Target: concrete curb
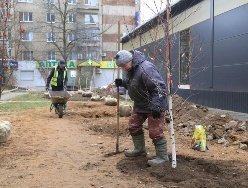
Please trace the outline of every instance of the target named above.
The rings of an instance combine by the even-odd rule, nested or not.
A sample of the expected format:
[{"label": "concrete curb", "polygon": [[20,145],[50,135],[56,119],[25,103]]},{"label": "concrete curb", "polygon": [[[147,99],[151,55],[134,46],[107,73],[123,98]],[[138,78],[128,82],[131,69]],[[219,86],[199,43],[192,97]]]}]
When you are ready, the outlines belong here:
[{"label": "concrete curb", "polygon": [[4,94],[9,93],[15,91],[19,90],[18,89],[18,88],[18,87],[11,90],[5,90],[1,93]]}]

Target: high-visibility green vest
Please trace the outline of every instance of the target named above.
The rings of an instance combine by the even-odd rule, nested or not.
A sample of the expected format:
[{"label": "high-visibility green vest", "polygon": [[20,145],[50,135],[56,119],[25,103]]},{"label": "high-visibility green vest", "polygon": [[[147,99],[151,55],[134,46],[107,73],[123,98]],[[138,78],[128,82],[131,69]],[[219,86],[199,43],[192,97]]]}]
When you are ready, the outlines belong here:
[{"label": "high-visibility green vest", "polygon": [[[51,85],[53,86],[57,86],[58,71],[56,66],[55,68],[54,73],[54,74],[51,80]],[[63,73],[63,85],[64,83],[67,72],[67,70],[65,66],[65,71]]]}]

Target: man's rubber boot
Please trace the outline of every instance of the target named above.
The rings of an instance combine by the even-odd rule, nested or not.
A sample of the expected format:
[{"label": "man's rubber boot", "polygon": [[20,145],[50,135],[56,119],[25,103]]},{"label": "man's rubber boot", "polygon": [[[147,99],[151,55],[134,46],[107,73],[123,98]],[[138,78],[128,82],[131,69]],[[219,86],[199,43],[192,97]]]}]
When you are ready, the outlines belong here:
[{"label": "man's rubber boot", "polygon": [[145,147],[144,132],[143,134],[135,136],[132,136],[132,138],[134,145],[134,149],[132,150],[126,150],[125,152],[125,156],[128,157],[146,156],[147,155]]},{"label": "man's rubber boot", "polygon": [[163,138],[159,140],[154,142],[155,147],[156,151],[156,158],[151,160],[148,160],[147,164],[150,166],[154,166],[162,164],[165,162],[169,161],[169,158],[167,152],[167,145],[166,140],[167,139]]}]

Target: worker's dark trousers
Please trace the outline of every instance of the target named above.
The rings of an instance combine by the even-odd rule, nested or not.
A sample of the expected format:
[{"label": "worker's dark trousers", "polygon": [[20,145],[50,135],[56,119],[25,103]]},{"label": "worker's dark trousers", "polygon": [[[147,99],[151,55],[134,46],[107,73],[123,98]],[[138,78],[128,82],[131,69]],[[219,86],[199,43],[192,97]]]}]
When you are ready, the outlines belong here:
[{"label": "worker's dark trousers", "polygon": [[50,86],[52,87],[52,91],[63,91],[64,90],[63,86]]},{"label": "worker's dark trousers", "polygon": [[131,116],[129,120],[129,131],[132,136],[134,136],[139,135],[143,133],[143,123],[144,123],[146,119],[148,119],[148,123],[149,137],[154,141],[156,141],[162,139],[164,136],[165,115],[166,114],[162,112],[160,118],[154,119],[150,113],[140,113],[134,112]]}]

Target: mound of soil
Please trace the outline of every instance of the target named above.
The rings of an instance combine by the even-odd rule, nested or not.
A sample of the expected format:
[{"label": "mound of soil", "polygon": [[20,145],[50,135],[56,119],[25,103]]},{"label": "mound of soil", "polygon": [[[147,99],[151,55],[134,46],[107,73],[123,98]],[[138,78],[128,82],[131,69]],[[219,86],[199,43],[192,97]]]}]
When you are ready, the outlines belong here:
[{"label": "mound of soil", "polygon": [[[123,153],[124,149],[133,147],[131,139],[127,134],[128,117],[120,117],[120,153],[106,155],[116,150],[116,130],[117,126],[116,107],[105,105],[101,102],[69,101],[67,112],[61,120],[54,112],[49,113],[49,105],[47,108],[0,114],[0,120],[7,120],[11,122],[13,127],[13,131],[10,140],[4,144],[0,144],[0,186],[8,187],[103,187],[116,188],[114,187],[133,188],[155,187],[153,188],[169,187],[190,188],[217,187],[222,188],[231,187],[244,188],[248,187],[248,180],[247,151],[241,150],[232,145],[228,147],[210,142],[208,151],[201,152],[190,149],[191,135],[187,136],[182,136],[179,132],[184,128],[190,127],[193,123],[184,124],[183,120],[189,117],[183,115],[184,108],[180,110],[181,117],[175,115],[177,162],[177,168],[171,168],[170,162],[158,167],[148,167],[146,164],[147,160],[155,157],[155,149],[146,129],[145,131],[146,146],[148,153],[148,157],[126,158]],[[205,112],[200,108],[189,106],[187,110],[192,112],[192,118],[186,122],[195,121],[200,118],[210,117],[206,122],[212,122],[217,126],[221,126],[225,121],[218,115],[216,115],[217,123],[215,123],[215,118]],[[168,151],[171,159],[171,150],[168,131],[167,127],[165,132],[168,143]],[[180,122],[184,126],[179,126]]]},{"label": "mound of soil", "polygon": [[193,134],[195,125],[200,124],[205,127],[207,136],[209,141],[213,141],[217,143],[223,144],[226,146],[231,144],[238,145],[241,143],[246,143],[248,140],[248,122],[244,121],[234,120],[228,113],[218,112],[210,112],[207,107],[196,105],[185,100],[180,97],[175,95],[173,98],[173,103],[174,107],[173,111],[174,123],[174,127],[179,134],[186,136],[192,136]]},{"label": "mound of soil", "polygon": [[[244,144],[248,142],[248,122],[233,120],[231,116],[227,113],[210,112],[207,107],[196,105],[185,100],[180,97],[175,95],[173,98],[173,108],[174,128],[177,134],[191,138],[193,134],[195,125],[200,124],[204,125],[206,132],[208,141],[217,143],[222,144],[225,146],[232,145],[237,145],[238,148],[241,143]],[[71,109],[68,113],[68,115],[73,116],[80,116],[86,118],[97,118],[101,121],[95,121],[89,128],[97,132],[110,134],[112,135],[116,135],[117,121],[113,121],[112,119],[117,117],[116,110],[116,106],[108,106],[104,105],[103,101],[94,102],[90,101],[82,102],[85,99],[81,96],[78,100],[82,98],[80,103],[79,101],[75,102],[71,101]],[[128,134],[128,118],[120,117],[120,128],[119,133],[126,135]]]}]

